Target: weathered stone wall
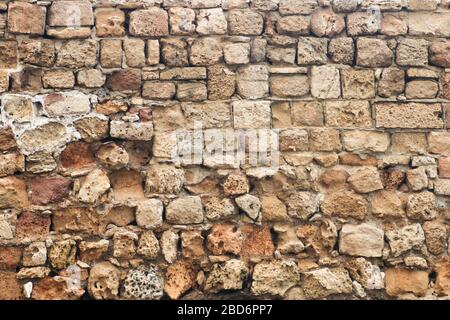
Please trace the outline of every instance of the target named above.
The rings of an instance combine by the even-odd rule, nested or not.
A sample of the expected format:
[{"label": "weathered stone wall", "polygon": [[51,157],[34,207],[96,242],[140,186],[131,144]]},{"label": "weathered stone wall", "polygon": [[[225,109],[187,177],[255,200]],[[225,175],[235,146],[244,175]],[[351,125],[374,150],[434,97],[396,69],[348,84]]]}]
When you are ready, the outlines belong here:
[{"label": "weathered stone wall", "polygon": [[[450,293],[449,226],[450,208],[450,0],[118,0],[78,1],[0,1],[0,299],[100,299],[242,297],[289,299],[343,298],[347,299],[448,298]],[[209,153],[215,141],[225,135],[232,137],[214,153]],[[257,164],[248,160],[267,151],[276,157],[258,158]],[[270,142],[251,147],[251,142],[263,141],[266,135]]]}]

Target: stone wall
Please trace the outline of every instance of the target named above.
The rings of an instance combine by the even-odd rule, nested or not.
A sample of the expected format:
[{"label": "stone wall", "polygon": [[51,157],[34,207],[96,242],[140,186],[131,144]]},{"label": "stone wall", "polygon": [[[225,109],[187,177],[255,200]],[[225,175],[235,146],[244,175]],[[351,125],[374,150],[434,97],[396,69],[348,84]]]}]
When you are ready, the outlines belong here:
[{"label": "stone wall", "polygon": [[348,299],[449,298],[450,292],[449,228],[450,208],[450,0],[145,0],[65,1],[0,1],[0,299],[147,299],[240,298],[307,299],[340,298]]}]

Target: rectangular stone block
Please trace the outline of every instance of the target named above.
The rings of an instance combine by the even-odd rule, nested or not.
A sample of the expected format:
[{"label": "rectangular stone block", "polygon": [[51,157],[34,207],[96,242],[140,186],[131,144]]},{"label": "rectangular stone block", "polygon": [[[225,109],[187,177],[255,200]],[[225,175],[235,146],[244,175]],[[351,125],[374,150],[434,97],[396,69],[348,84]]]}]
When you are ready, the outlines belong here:
[{"label": "rectangular stone block", "polygon": [[446,37],[450,37],[450,13],[446,12],[438,13],[418,12],[414,12],[409,14],[409,34],[416,36],[425,36]]},{"label": "rectangular stone block", "polygon": [[8,8],[8,31],[12,33],[20,34],[39,35],[43,35],[45,31],[46,12],[46,8],[42,6],[24,2],[10,2]]},{"label": "rectangular stone block", "polygon": [[381,128],[443,128],[442,109],[440,104],[403,103],[388,103],[377,103],[375,106],[376,118],[376,127]]},{"label": "rectangular stone block", "polygon": [[73,27],[90,26],[94,25],[94,17],[91,3],[88,1],[54,1],[50,7],[48,21],[48,25],[54,27]]}]

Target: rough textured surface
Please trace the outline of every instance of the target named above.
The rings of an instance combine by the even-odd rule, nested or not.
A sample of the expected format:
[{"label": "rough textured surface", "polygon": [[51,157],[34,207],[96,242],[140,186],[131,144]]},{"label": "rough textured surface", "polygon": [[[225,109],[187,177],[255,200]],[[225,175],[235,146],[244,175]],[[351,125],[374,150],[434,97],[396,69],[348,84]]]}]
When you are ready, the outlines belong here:
[{"label": "rough textured surface", "polygon": [[450,299],[449,233],[450,204],[450,0],[89,0],[11,1],[0,1],[0,299],[249,299]]}]

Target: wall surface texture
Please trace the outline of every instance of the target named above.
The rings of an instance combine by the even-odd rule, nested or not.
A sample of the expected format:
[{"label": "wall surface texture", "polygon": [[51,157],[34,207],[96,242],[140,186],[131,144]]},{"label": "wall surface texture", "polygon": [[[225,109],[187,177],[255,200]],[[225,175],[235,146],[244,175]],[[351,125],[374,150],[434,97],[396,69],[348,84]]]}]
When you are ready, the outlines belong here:
[{"label": "wall surface texture", "polygon": [[0,1],[0,299],[197,299],[226,298],[317,299],[449,299],[450,291],[449,225],[450,215],[450,0],[143,0],[65,1]]}]

